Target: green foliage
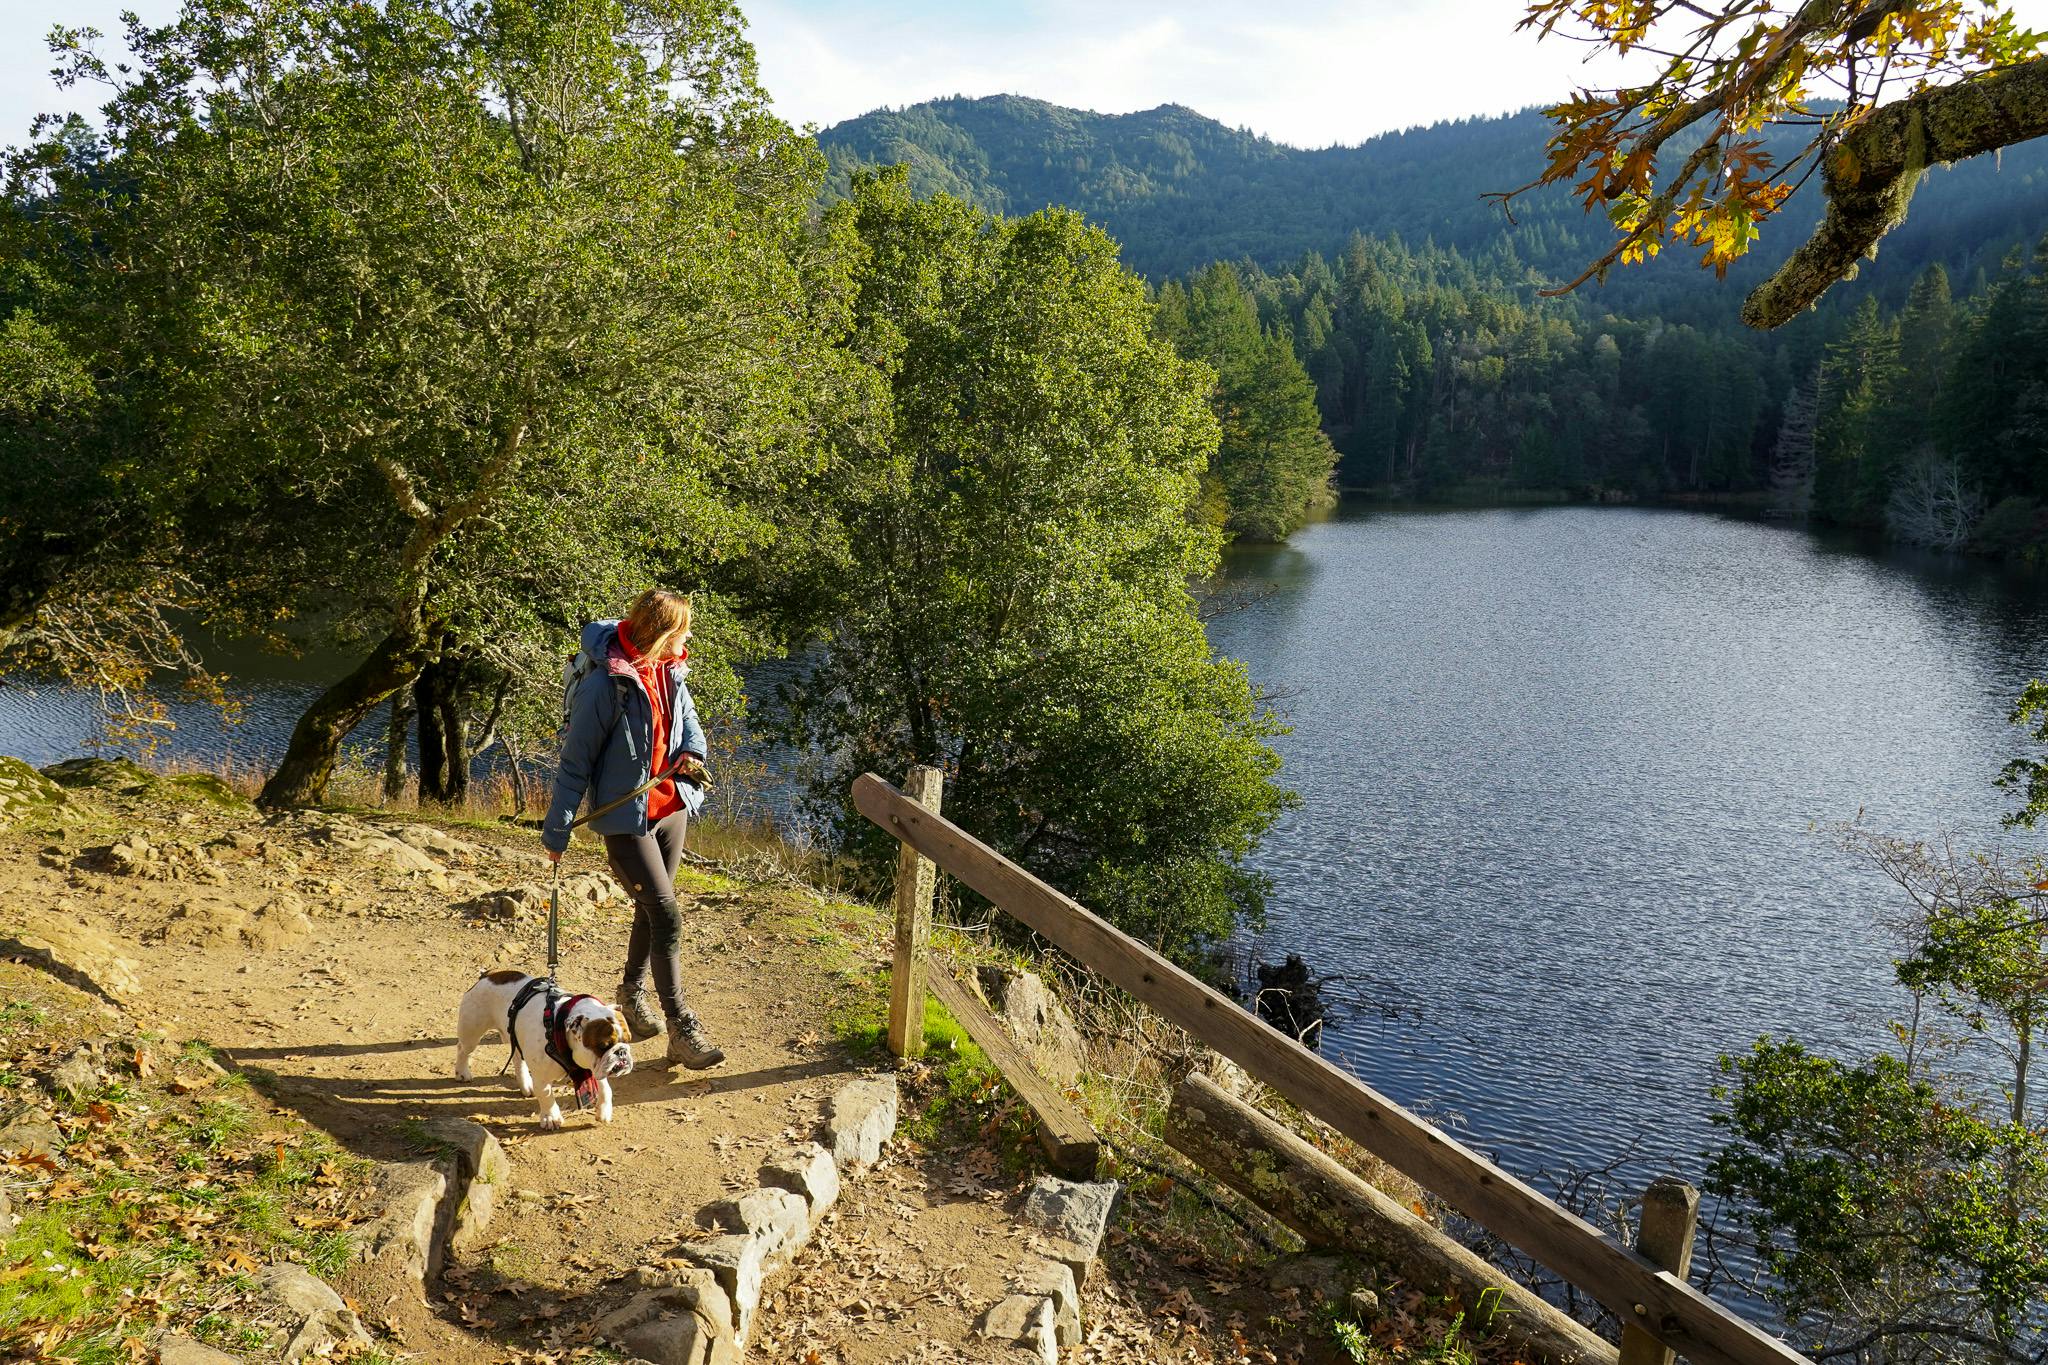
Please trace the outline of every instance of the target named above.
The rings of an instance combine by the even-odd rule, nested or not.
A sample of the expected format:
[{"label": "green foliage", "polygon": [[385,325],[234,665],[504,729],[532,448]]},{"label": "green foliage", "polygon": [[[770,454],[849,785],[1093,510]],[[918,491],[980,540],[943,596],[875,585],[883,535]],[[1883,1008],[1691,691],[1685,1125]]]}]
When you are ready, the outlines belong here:
[{"label": "green foliage", "polygon": [[2048,521],[2041,516],[2041,504],[2037,499],[2022,495],[2013,495],[2002,499],[1990,507],[1972,533],[1971,549],[1983,554],[2006,558],[2038,561],[2042,545],[2048,538]]},{"label": "green foliage", "polygon": [[[2007,828],[2035,828],[2038,820],[2048,812],[2048,759],[2019,757],[2007,762],[1994,784],[2002,789],[2020,791],[2024,798],[2020,808],[2004,817],[2003,822]],[[2048,681],[2031,679],[2008,715],[2009,724],[2028,727],[2030,736],[2036,743],[2048,744]]]},{"label": "green foliage", "polygon": [[503,670],[538,678],[581,617],[659,579],[687,587],[775,538],[777,502],[808,465],[835,364],[844,296],[806,223],[823,166],[812,145],[770,114],[736,10],[722,0],[492,0],[200,2],[167,27],[133,29],[134,75],[106,72],[76,40],[61,44],[75,74],[113,80],[106,143],[83,160],[48,136],[13,159],[10,187],[27,255],[101,314],[149,318],[146,328],[78,327],[66,338],[109,374],[139,374],[157,462],[113,452],[147,489],[237,489],[236,528],[273,527],[248,592],[345,641],[376,643],[367,664],[315,705],[268,800],[317,799],[341,733],[455,639],[485,644]]},{"label": "green foliage", "polygon": [[1261,882],[1241,861],[1288,799],[1272,782],[1279,761],[1262,741],[1276,730],[1237,664],[1212,660],[1187,587],[1215,564],[1216,534],[1186,516],[1218,438],[1207,400],[1212,375],[1151,333],[1151,306],[1105,235],[1065,211],[1001,221],[950,198],[913,202],[900,174],[861,179],[833,222],[859,241],[854,349],[889,387],[887,422],[844,432],[838,444],[835,547],[800,592],[832,626],[813,670],[790,700],[786,735],[820,757],[812,791],[850,849],[878,869],[893,863],[893,845],[845,807],[848,782],[865,769],[899,777],[915,761],[944,765],[947,809],[969,829],[1133,932],[1187,958],[1260,909]]},{"label": "green foliage", "polygon": [[1893,1349],[1904,1351],[1913,1339],[1980,1333],[2003,1340],[2044,1330],[2043,1293],[2048,1287],[2048,1134],[2016,1124],[1986,1121],[1910,1074],[1904,1061],[1884,1055],[1854,1067],[1766,1037],[1743,1057],[1722,1057],[1723,1084],[1714,1092],[1727,1108],[1714,1117],[1730,1137],[1709,1163],[1707,1189],[1728,1199],[1735,1218],[1754,1237],[1774,1282],[1767,1292],[1792,1321],[1809,1317],[1847,1329],[1916,1320],[1936,1327],[1902,1332]]},{"label": "green foliage", "polygon": [[1258,307],[1235,268],[1218,263],[1189,281],[1185,290],[1171,283],[1161,292],[1157,315],[1159,329],[1185,357],[1208,364],[1219,376],[1213,404],[1223,434],[1207,478],[1214,486],[1226,529],[1253,540],[1282,540],[1330,500],[1329,484],[1337,453],[1321,429],[1315,389],[1288,336],[1260,324]]},{"label": "green foliage", "polygon": [[[1414,129],[1353,147],[1300,152],[1233,131],[1177,107],[1109,118],[1003,96],[941,101],[852,120],[821,135],[838,193],[855,165],[902,160],[916,190],[944,188],[988,205],[1064,203],[1109,226],[1140,270],[1171,281],[1160,288],[1162,329],[1179,340],[1197,320],[1193,297],[1205,283],[1233,275],[1257,301],[1260,325],[1286,334],[1315,387],[1322,427],[1341,453],[1344,482],[1438,498],[1480,490],[1619,491],[1645,496],[1762,490],[1795,382],[1824,358],[1821,470],[1799,484],[1820,519],[1877,525],[1931,442],[1972,494],[2048,496],[2041,440],[2026,415],[2048,402],[2028,396],[2048,369],[2048,313],[2000,262],[2035,233],[2048,197],[2048,144],[2020,144],[1997,165],[1970,163],[1930,176],[1907,223],[1887,235],[1884,255],[1782,336],[1760,337],[1737,325],[1739,294],[1774,270],[1814,222],[1813,200],[1796,196],[1753,250],[1730,267],[1730,289],[1706,288],[1679,252],[1617,274],[1596,293],[1540,300],[1535,290],[1573,274],[1609,240],[1602,219],[1581,214],[1559,186],[1518,199],[1512,223],[1481,202],[1483,193],[1527,180],[1545,131],[1533,114]],[[1250,334],[1222,308],[1232,345],[1205,358],[1252,354]],[[1237,515],[1217,479],[1202,515]],[[1767,146],[1797,147],[1796,130],[1766,133]]]},{"label": "green foliage", "polygon": [[[2010,1093],[2012,1123],[2024,1126],[2030,1119],[2028,1084],[2035,1028],[2048,1019],[2048,912],[2038,891],[2021,896],[1996,893],[1955,904],[1937,904],[1924,920],[1917,950],[1896,964],[1899,982],[1914,992],[1926,992],[1978,1034],[1996,1032],[2013,1040],[2014,1080]],[[2048,869],[2033,863],[2026,874],[2035,887],[2048,886]]]}]

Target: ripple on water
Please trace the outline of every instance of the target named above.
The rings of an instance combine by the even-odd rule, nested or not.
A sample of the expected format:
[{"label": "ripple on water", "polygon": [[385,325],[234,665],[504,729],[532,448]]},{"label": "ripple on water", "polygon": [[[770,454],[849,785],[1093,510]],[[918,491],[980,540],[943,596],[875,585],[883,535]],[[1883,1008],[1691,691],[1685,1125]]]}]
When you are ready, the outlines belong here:
[{"label": "ripple on water", "polygon": [[1285,697],[1284,777],[1303,796],[1256,856],[1274,885],[1267,926],[1248,947],[1267,958],[1302,950],[1320,969],[1342,974],[1328,1048],[1393,1098],[1458,1119],[1464,1137],[1519,1172],[1604,1165],[1627,1152],[1634,1184],[1665,1170],[1700,1178],[1717,1053],[1744,1050],[1760,1032],[1794,1033],[1818,1046],[1868,1055],[1896,1002],[1888,942],[1873,920],[1889,885],[1811,830],[1865,811],[1876,828],[1919,836],[1958,826],[1992,839],[2002,800],[1988,782],[2015,747],[2003,713],[2028,678],[2042,671],[2044,608],[2033,586],[1984,569],[1848,552],[1785,526],[1636,509],[1372,511],[1350,506],[1281,547],[1235,551],[1228,574],[1272,594],[1211,624],[1215,645]]}]

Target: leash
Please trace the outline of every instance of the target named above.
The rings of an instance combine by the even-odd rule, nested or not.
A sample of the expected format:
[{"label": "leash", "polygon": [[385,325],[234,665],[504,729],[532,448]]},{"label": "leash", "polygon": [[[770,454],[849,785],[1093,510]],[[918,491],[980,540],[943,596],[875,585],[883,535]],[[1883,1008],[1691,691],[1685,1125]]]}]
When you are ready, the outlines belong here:
[{"label": "leash", "polygon": [[674,777],[708,791],[708,781],[694,780],[679,771],[692,755],[684,754],[678,756],[670,765],[652,776],[645,782],[621,797],[597,807],[571,820],[569,827],[572,830],[590,821],[620,808],[651,791],[664,780]]},{"label": "leash", "polygon": [[558,859],[554,864],[550,892],[547,932],[547,980],[553,982],[558,978],[559,966],[558,940],[559,892],[561,881],[561,867]]}]

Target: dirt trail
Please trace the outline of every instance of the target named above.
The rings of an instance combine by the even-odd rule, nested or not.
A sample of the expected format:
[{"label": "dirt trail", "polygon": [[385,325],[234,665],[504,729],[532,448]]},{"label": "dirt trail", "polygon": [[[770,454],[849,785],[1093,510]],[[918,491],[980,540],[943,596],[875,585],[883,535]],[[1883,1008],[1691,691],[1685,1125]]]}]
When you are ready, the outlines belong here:
[{"label": "dirt trail", "polygon": [[[614,1084],[615,1121],[573,1114],[561,1132],[542,1132],[509,1075],[495,1074],[507,1051],[495,1039],[479,1051],[477,1080],[452,1076],[455,1004],[480,971],[499,965],[539,971],[545,962],[545,916],[531,892],[516,919],[498,919],[488,893],[546,878],[530,832],[459,827],[447,832],[332,816],[272,818],[197,802],[167,813],[144,801],[93,792],[93,816],[58,839],[9,837],[0,860],[1,928],[76,925],[129,961],[140,991],[125,1004],[136,1024],[221,1047],[273,1095],[365,1157],[418,1158],[407,1119],[477,1119],[501,1138],[513,1165],[512,1186],[481,1249],[449,1267],[431,1312],[393,1296],[361,1306],[418,1358],[455,1365],[569,1357],[593,1318],[631,1292],[633,1270],[671,1258],[705,1204],[752,1185],[768,1148],[812,1137],[829,1095],[865,1068],[830,1036],[832,1014],[863,964],[848,961],[819,898],[686,870],[685,985],[691,1002],[729,1056],[708,1073],[662,1067],[660,1040],[639,1045],[636,1071]],[[982,1248],[1013,1235],[1002,1189],[956,1180],[948,1190],[924,1179],[921,1164],[889,1160],[874,1175],[885,1202],[856,1180],[794,1277],[888,1244],[937,1269],[930,1294],[823,1307],[795,1328],[771,1311],[755,1358],[859,1361],[1020,1359],[972,1337],[973,1313],[1000,1294],[1000,1274]],[[564,987],[614,997],[629,913],[585,845],[567,857],[561,950]]]}]

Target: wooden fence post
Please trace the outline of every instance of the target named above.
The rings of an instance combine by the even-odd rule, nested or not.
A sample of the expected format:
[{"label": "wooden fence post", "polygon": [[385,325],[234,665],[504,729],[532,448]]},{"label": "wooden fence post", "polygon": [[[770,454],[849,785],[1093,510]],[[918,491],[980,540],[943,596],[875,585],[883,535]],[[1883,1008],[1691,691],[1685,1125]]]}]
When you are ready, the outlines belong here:
[{"label": "wooden fence post", "polygon": [[[887,1041],[892,1054],[906,1058],[920,1057],[924,1050],[924,1021],[928,950],[936,874],[935,865],[916,851],[908,842],[901,842],[895,882],[895,936]],[[943,773],[937,768],[921,765],[911,768],[903,787],[903,794],[932,813],[940,812]]]},{"label": "wooden fence post", "polygon": [[[1700,1198],[1698,1190],[1686,1182],[1667,1176],[1654,1180],[1644,1194],[1636,1250],[1647,1259],[1682,1280],[1688,1279]],[[1629,1314],[1622,1313],[1624,1323],[1620,1345],[1620,1365],[1673,1365],[1675,1353],[1636,1324],[1628,1322]],[[1632,1305],[1639,1316],[1647,1311],[1641,1305]]]}]

